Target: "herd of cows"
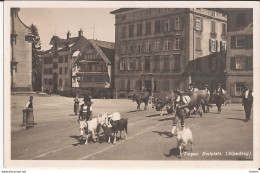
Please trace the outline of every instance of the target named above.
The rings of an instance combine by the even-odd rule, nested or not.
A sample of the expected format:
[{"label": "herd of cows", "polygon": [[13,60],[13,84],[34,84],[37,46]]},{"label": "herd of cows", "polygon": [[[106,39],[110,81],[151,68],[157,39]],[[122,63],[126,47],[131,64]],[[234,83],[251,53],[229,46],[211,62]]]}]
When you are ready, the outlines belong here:
[{"label": "herd of cows", "polygon": [[[182,152],[189,143],[192,145],[192,133],[190,129],[185,127],[185,117],[193,114],[202,116],[203,112],[205,113],[209,112],[209,108],[213,106],[212,104],[209,104],[211,98],[209,93],[205,90],[198,90],[198,91],[186,93],[182,93],[174,91],[164,91],[157,93],[152,96],[146,91],[132,94],[129,97],[132,101],[137,103],[137,111],[139,111],[141,103],[145,103],[144,110],[147,110],[148,103],[152,103],[152,107],[156,109],[156,111],[161,111],[160,116],[164,113],[162,112],[163,108],[166,108],[168,114],[174,115],[174,120],[172,134],[174,135],[176,129],[177,131],[177,143],[180,150],[180,157],[182,156]],[[127,131],[128,119],[122,118],[119,112],[112,113],[100,113],[97,118],[93,118],[92,120],[88,121],[83,120],[79,121],[80,127],[80,141],[83,141],[83,136],[85,132],[86,138],[85,144],[87,144],[90,136],[92,136],[93,141],[99,140],[99,134],[101,127],[105,137],[105,141],[110,143],[112,137],[113,139],[113,144],[115,144],[117,139],[117,133],[120,132],[120,139],[121,137],[121,131],[124,131],[125,136],[125,140],[127,140]],[[224,99],[215,99],[221,101],[220,105],[224,104],[227,99],[228,98],[224,95],[219,97]],[[179,119],[181,119],[182,130],[177,129],[176,128]],[[182,103],[178,99],[180,96]],[[216,103],[217,106],[220,103]]]}]

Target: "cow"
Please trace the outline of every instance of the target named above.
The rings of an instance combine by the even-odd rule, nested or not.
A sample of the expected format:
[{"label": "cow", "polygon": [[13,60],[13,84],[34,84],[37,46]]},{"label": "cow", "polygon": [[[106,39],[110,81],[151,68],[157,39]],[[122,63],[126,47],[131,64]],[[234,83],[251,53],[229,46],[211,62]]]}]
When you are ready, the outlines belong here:
[{"label": "cow", "polygon": [[155,108],[157,112],[158,111],[161,111],[160,116],[164,115],[163,114],[162,110],[165,106],[168,114],[172,114],[173,112],[174,111],[172,106],[170,105],[173,105],[173,101],[175,97],[176,94],[172,91],[162,91],[158,93],[155,93],[153,97],[151,97],[152,103],[152,108]]},{"label": "cow", "polygon": [[121,137],[121,131],[123,130],[125,133],[125,140],[127,140],[127,129],[128,119],[126,119],[122,118],[122,119],[114,121],[112,120],[110,120],[110,122],[112,126],[112,131],[114,135],[114,140],[113,144],[117,144],[116,143],[117,132],[120,131],[120,139]]},{"label": "cow", "polygon": [[145,91],[144,92],[134,93],[134,94],[129,96],[129,98],[132,98],[133,102],[136,102],[137,104],[137,111],[141,110],[140,109],[141,102],[142,103],[146,104],[145,105],[144,110],[148,109],[147,108],[150,97],[150,96],[149,92]]},{"label": "cow", "polygon": [[[88,144],[89,131],[91,133],[93,141],[96,142],[99,137],[98,133],[100,125],[98,122],[99,122],[99,119],[97,118],[95,118],[89,121],[87,121],[84,119],[79,121],[80,125],[80,140],[83,140],[83,135],[85,131],[86,136],[86,140],[85,144]],[[97,138],[95,134],[95,133],[97,133]]]}]

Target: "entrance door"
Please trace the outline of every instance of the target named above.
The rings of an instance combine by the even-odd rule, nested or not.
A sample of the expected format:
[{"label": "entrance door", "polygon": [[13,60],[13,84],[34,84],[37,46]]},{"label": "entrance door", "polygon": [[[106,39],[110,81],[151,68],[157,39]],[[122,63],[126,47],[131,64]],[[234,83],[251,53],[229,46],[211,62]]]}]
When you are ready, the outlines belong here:
[{"label": "entrance door", "polygon": [[146,79],[145,84],[146,91],[150,93],[151,95],[151,80],[147,80]]}]

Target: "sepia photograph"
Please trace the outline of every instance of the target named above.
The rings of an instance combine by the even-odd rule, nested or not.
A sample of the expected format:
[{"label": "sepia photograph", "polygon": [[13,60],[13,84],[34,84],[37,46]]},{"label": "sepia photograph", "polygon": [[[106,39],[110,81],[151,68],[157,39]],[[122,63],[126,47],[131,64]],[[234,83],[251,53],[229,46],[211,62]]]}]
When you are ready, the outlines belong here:
[{"label": "sepia photograph", "polygon": [[[254,49],[259,49],[259,31],[254,27],[259,19],[259,3],[244,5],[233,6],[197,3],[195,7],[188,4],[176,7],[168,1],[163,4],[153,3],[134,4],[110,3],[106,6],[96,3],[73,6],[48,3],[9,3],[4,8],[4,34],[5,38],[4,75],[5,104],[4,125],[4,159],[6,167],[18,166],[47,167],[48,160],[54,168],[56,162],[73,167],[73,161],[85,161],[80,167],[93,167],[97,160],[107,163],[118,160],[127,165],[142,165],[142,160],[147,165],[156,166],[159,160],[164,165],[172,163],[171,167],[187,165],[187,161],[195,161],[201,167],[210,160],[209,167],[221,167],[211,161],[219,161],[228,167],[236,164],[235,168],[248,165],[252,168],[259,168],[259,118],[256,111],[256,72],[259,62],[254,59],[259,56]],[[130,163],[125,161],[135,161]]]}]

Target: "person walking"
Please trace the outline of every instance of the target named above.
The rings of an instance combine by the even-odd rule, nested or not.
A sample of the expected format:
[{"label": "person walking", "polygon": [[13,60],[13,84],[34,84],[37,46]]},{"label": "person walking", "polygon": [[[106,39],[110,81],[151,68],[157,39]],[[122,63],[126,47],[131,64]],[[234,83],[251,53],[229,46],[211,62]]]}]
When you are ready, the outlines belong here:
[{"label": "person walking", "polygon": [[78,118],[78,122],[81,119],[85,119],[87,121],[92,120],[93,113],[93,109],[91,105],[94,103],[92,102],[91,101],[91,97],[89,96],[85,96],[84,99],[84,103],[79,107],[81,107],[79,116]]},{"label": "person walking", "polygon": [[250,119],[251,112],[253,101],[253,93],[251,89],[250,91],[248,85],[246,85],[243,91],[242,100],[242,106],[244,106],[245,116],[246,114],[245,122],[248,122]]},{"label": "person walking", "polygon": [[80,101],[78,97],[78,94],[76,94],[76,98],[74,100],[74,111],[75,115],[79,114],[79,103]]},{"label": "person walking", "polygon": [[213,94],[214,94],[216,105],[218,109],[218,113],[220,113],[222,109],[221,107],[224,102],[224,97],[225,91],[222,87],[222,85],[223,84],[219,83],[217,89],[215,90]]}]

